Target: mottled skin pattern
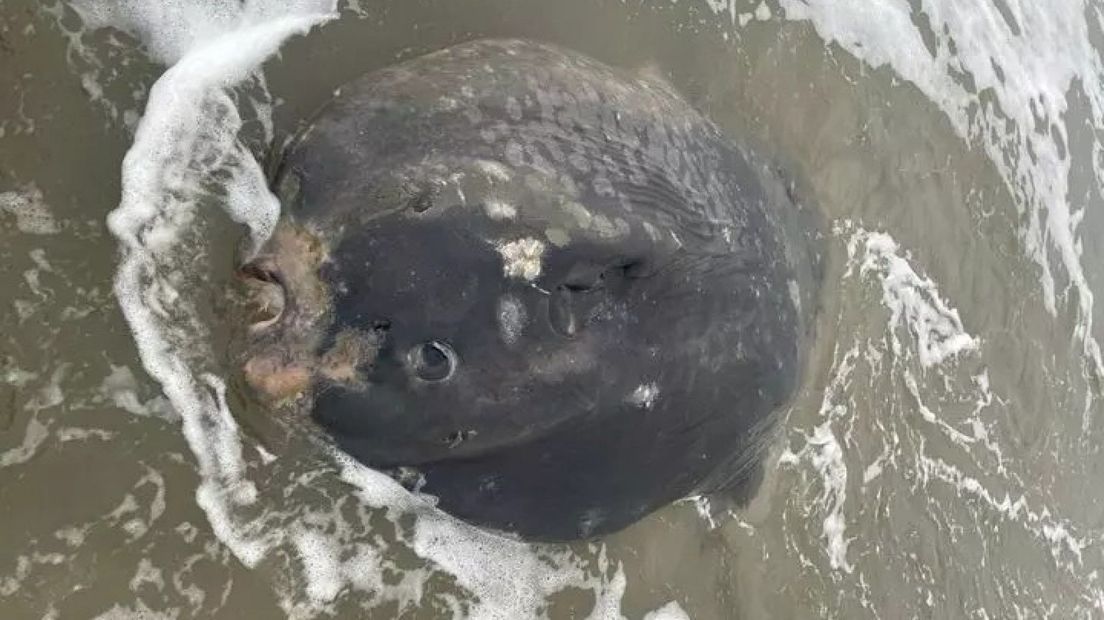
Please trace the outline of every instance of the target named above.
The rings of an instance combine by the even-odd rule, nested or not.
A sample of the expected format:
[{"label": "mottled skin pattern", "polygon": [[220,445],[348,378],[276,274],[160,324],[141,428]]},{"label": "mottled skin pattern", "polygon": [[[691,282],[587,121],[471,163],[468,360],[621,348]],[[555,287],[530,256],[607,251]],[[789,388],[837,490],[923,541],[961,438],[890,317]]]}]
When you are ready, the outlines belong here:
[{"label": "mottled skin pattern", "polygon": [[815,300],[819,256],[815,217],[794,201],[787,185],[764,162],[728,139],[664,84],[629,75],[572,52],[526,41],[481,41],[464,44],[361,77],[343,88],[288,150],[277,181],[286,219],[249,272],[282,288],[287,298],[276,319],[257,325],[245,377],[269,401],[301,406],[341,449],[368,465],[401,473],[456,517],[537,540],[573,540],[614,532],[673,500],[697,493],[749,490],[774,419],[797,385]]}]

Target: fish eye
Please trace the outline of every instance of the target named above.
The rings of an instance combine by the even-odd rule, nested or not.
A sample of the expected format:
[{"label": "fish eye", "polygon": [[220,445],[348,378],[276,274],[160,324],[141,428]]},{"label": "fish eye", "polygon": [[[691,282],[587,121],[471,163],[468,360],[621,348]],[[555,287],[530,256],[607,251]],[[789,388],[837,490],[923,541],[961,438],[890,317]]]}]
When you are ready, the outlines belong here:
[{"label": "fish eye", "polygon": [[410,366],[416,376],[420,379],[427,382],[439,382],[448,379],[454,371],[458,360],[456,353],[449,345],[438,341],[429,341],[412,347],[408,355]]}]

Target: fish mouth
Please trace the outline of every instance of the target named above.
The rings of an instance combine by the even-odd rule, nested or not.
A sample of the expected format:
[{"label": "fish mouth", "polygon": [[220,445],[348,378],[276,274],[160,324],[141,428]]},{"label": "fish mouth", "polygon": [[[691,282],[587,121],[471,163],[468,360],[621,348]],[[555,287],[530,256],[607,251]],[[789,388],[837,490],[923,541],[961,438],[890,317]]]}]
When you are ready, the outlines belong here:
[{"label": "fish mouth", "polygon": [[239,323],[242,327],[239,367],[246,384],[262,401],[272,403],[292,399],[306,390],[310,383],[312,372],[302,355],[296,355],[292,347],[288,347],[286,329],[293,314],[288,284],[276,261],[270,257],[260,257],[239,266],[236,274],[244,290]]},{"label": "fish mouth", "polygon": [[240,325],[245,324],[247,335],[264,340],[282,335],[291,340],[311,339],[328,319],[331,304],[329,284],[319,275],[320,266],[326,261],[326,243],[315,233],[288,221],[281,221],[271,237],[254,257],[248,258],[236,268],[237,279],[242,288]]},{"label": "fish mouth", "polygon": [[328,240],[300,225],[283,220],[258,255],[237,267],[238,282],[245,288],[239,325],[240,346],[236,365],[250,390],[259,400],[270,405],[302,401],[321,387],[338,386],[354,390],[367,389],[369,371],[375,362],[389,327],[389,321],[380,321],[364,326],[334,325],[332,290],[333,283],[321,274],[321,266],[328,260]]},{"label": "fish mouth", "polygon": [[271,237],[256,255],[239,264],[235,269],[240,301],[235,333],[235,364],[253,395],[270,404],[296,400],[309,392],[317,371],[317,347],[328,323],[330,291],[317,272],[323,259],[322,245],[318,237],[302,227],[282,220]]},{"label": "fish mouth", "polygon": [[290,298],[287,284],[273,258],[261,258],[242,265],[238,270],[238,274],[247,290],[245,308],[245,319],[249,333],[256,335],[271,329],[290,313]]}]

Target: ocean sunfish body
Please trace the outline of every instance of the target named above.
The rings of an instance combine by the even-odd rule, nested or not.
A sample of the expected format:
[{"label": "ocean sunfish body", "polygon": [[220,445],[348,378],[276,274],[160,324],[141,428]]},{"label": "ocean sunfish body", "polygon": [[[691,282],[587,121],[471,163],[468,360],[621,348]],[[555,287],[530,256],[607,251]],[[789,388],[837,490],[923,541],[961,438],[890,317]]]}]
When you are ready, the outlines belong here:
[{"label": "ocean sunfish body", "polygon": [[445,511],[466,521],[536,540],[576,540],[617,531],[671,501],[698,493],[719,493],[753,485],[776,415],[798,383],[817,293],[820,238],[815,216],[793,198],[789,186],[767,162],[726,137],[665,84],[617,70],[569,50],[526,41],[489,40],[466,43],[366,75],[344,86],[287,150],[275,184],[285,212],[274,236],[243,269],[265,314],[249,327],[242,374],[255,393],[272,406],[294,404],[343,451],[369,466],[412,480]]}]

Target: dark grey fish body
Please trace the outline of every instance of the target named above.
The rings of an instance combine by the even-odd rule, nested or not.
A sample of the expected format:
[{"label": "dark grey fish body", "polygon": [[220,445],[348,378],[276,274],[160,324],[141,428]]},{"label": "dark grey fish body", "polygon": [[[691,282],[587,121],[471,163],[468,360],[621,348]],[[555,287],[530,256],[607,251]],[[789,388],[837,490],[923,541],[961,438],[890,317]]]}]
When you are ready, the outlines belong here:
[{"label": "dark grey fish body", "polygon": [[284,224],[250,270],[284,290],[283,312],[258,328],[246,375],[255,389],[274,398],[307,398],[312,419],[347,453],[372,467],[416,473],[444,511],[471,522],[546,541],[586,538],[618,530],[667,503],[692,494],[751,486],[777,413],[796,388],[816,298],[820,255],[815,215],[796,202],[778,174],[762,160],[729,139],[663,83],[639,79],[573,52],[525,41],[476,41],[415,59],[353,81],[325,106],[287,154],[277,183],[286,208]]}]

